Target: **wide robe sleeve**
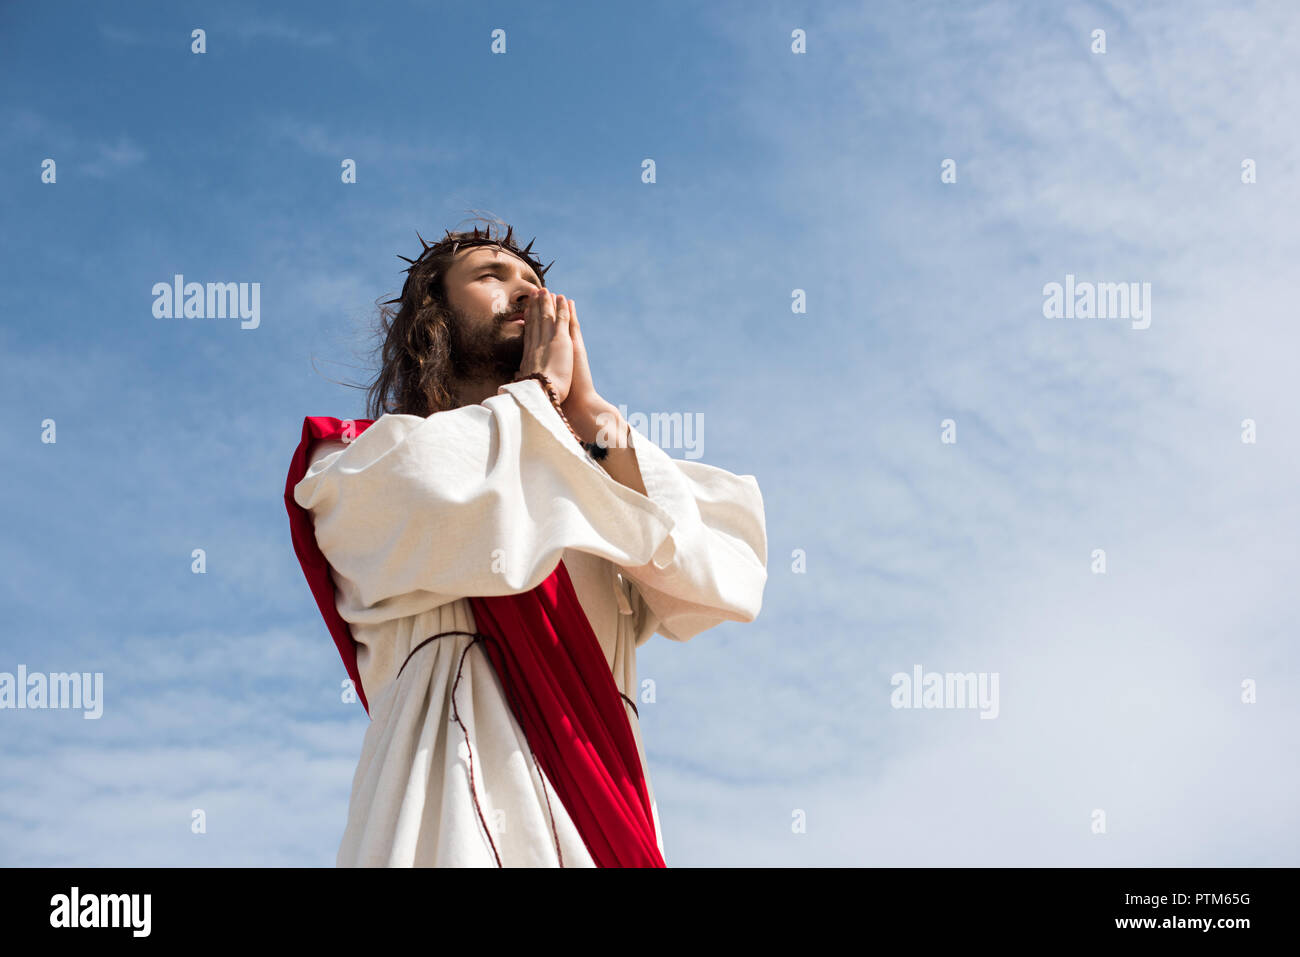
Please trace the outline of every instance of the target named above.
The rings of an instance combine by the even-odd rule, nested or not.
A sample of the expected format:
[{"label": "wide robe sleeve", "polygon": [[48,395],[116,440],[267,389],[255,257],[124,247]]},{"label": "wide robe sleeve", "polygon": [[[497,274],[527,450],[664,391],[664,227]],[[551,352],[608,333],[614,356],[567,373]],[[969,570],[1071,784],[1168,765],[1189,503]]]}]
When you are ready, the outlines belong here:
[{"label": "wide robe sleeve", "polygon": [[419,613],[461,597],[513,594],[536,588],[554,569],[566,548],[589,552],[624,567],[663,568],[674,558],[673,516],[658,503],[612,479],[578,444],[535,378],[504,384],[497,394],[479,403],[424,416],[385,414],[348,443],[313,459],[304,478],[294,488],[295,502],[311,511],[317,542],[332,567],[342,615],[354,624],[371,624]]},{"label": "wide robe sleeve", "polygon": [[767,546],[764,505],[757,481],[753,475],[737,475],[702,462],[672,458],[647,438],[633,431],[631,440],[649,500],[673,518],[674,556],[666,563],[650,563],[636,567],[623,565],[623,573],[634,583],[634,589],[657,623],[654,632],[676,641],[685,641],[725,620],[750,622],[758,615],[767,578]]}]

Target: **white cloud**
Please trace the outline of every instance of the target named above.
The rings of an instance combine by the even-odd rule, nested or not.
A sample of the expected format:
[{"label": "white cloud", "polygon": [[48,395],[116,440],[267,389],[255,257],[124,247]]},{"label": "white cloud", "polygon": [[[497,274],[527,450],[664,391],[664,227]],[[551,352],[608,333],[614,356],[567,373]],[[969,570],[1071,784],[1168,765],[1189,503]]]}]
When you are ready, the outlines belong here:
[{"label": "white cloud", "polygon": [[120,134],[113,143],[100,143],[95,145],[96,158],[82,167],[84,174],[98,178],[107,178],[141,163],[145,160],[147,155],[144,150],[128,137]]}]

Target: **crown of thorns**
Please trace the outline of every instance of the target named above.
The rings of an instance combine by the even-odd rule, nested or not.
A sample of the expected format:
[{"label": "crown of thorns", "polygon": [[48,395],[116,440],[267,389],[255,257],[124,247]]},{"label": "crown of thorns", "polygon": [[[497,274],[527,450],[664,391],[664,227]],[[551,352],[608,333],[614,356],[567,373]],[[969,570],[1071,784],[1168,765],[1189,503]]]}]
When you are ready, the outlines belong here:
[{"label": "crown of thorns", "polygon": [[492,237],[490,226],[481,232],[476,226],[468,237],[456,238],[452,236],[450,230],[445,230],[445,238],[433,244],[427,242],[416,232],[424,249],[415,260],[398,254],[399,258],[411,264],[404,270],[408,275],[400,296],[382,304],[400,303],[406,295],[416,267],[434,255],[450,250],[450,254],[453,258],[459,249],[485,245],[494,245],[519,257],[532,266],[545,285],[545,275],[555,260],[544,267],[540,264],[540,260],[530,252],[535,238],[521,249],[513,240],[513,227],[509,226],[504,237]]}]

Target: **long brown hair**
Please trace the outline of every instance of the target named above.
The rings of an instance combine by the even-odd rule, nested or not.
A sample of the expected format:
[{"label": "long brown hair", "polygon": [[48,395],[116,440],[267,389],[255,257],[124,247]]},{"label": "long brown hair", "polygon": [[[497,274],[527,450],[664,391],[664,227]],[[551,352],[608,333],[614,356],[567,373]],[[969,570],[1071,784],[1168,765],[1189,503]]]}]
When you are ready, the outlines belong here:
[{"label": "long brown hair", "polygon": [[[543,267],[531,253],[532,241],[521,250],[513,241],[513,227],[498,220],[489,220],[485,230],[446,232],[444,239],[430,245],[417,233],[424,251],[414,260],[398,255],[410,264],[400,297],[379,304],[380,319],[375,337],[380,338],[378,375],[367,389],[366,417],[376,419],[388,412],[425,416],[456,407],[452,387],[450,340],[451,311],[446,297],[445,276],[460,249],[478,245],[495,245],[529,262],[545,286],[545,273],[553,263]],[[508,227],[505,236],[491,236],[491,224]]]}]

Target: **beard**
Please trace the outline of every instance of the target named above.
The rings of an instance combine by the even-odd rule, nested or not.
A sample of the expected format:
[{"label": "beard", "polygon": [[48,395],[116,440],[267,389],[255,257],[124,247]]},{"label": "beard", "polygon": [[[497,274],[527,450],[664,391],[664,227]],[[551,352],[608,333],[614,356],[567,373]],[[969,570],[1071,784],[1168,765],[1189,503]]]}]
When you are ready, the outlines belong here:
[{"label": "beard", "polygon": [[461,382],[490,380],[500,385],[513,380],[521,365],[523,356],[523,335],[506,335],[506,324],[494,315],[490,324],[476,323],[456,309],[448,307],[450,321],[448,335],[450,365],[453,376]]}]

